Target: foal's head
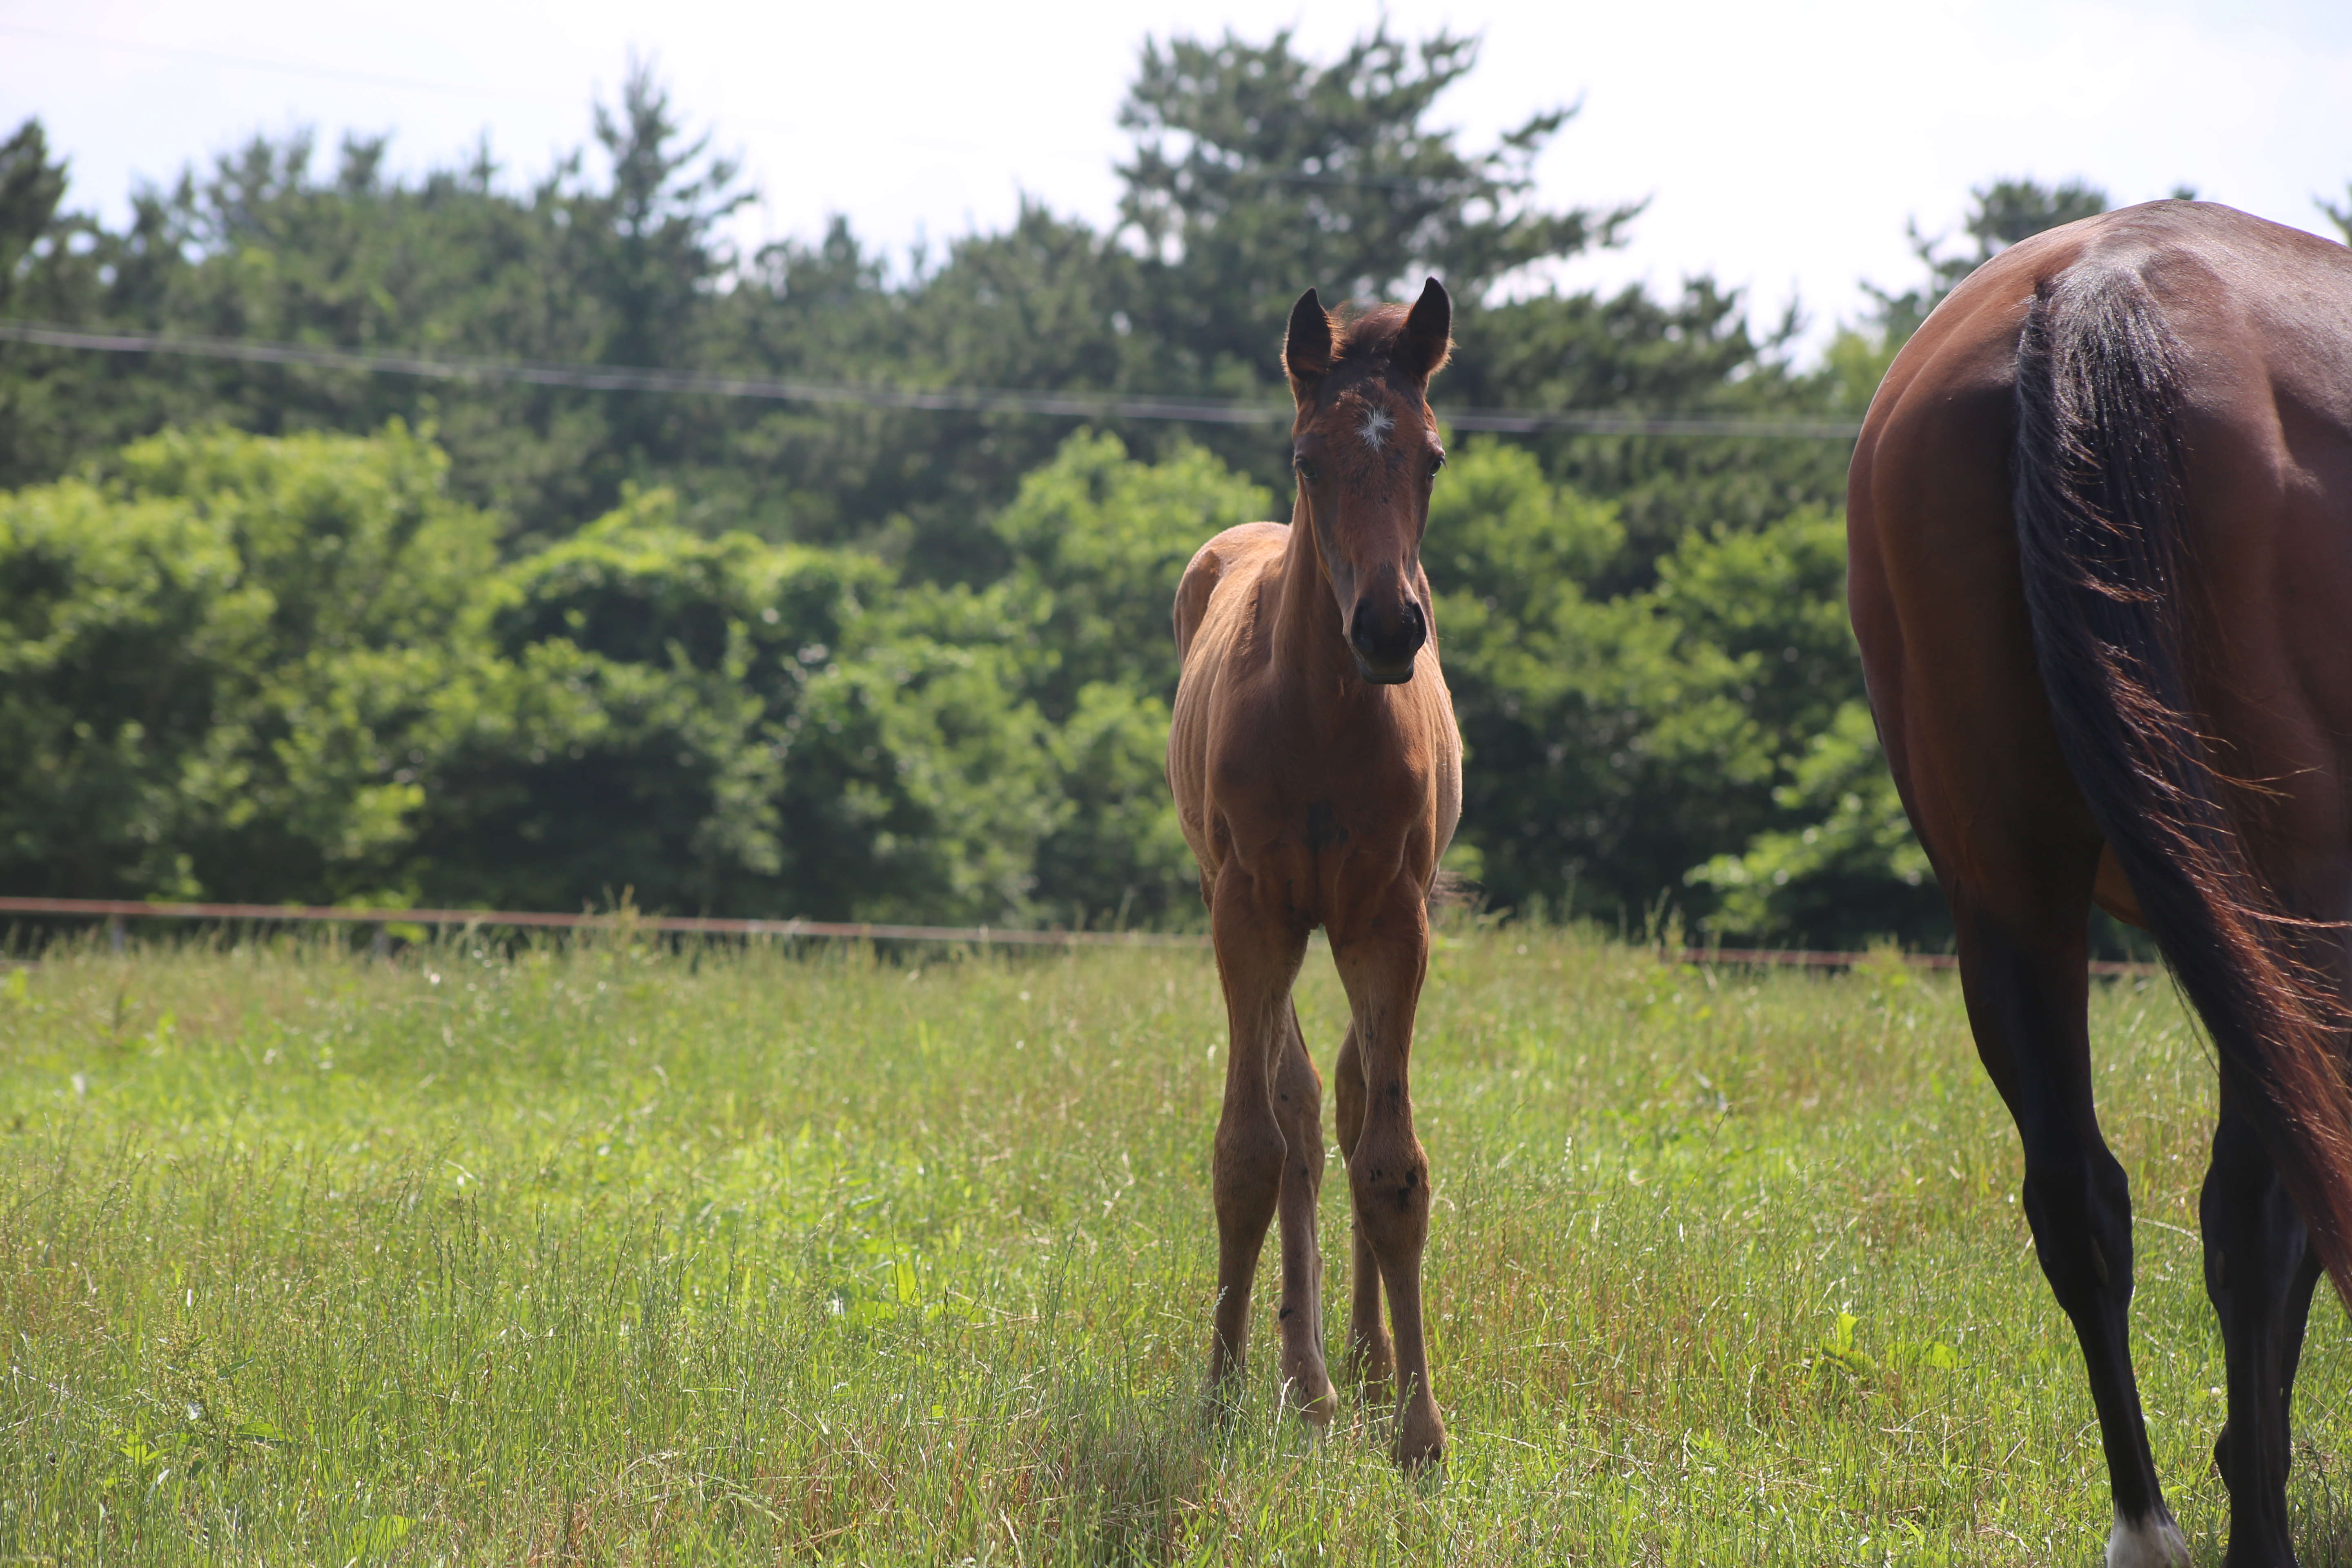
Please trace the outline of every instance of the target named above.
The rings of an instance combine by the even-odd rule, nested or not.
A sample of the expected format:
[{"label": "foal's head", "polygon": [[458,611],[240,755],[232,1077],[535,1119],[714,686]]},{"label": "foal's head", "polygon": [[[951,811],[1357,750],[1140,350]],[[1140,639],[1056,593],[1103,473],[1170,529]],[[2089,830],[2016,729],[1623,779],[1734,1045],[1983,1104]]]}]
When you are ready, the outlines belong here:
[{"label": "foal's head", "polygon": [[1444,362],[1450,350],[1450,300],[1433,277],[1413,307],[1384,306],[1341,323],[1326,312],[1312,288],[1297,300],[1289,321],[1284,360],[1297,403],[1291,457],[1297,481],[1297,521],[1308,525],[1360,674],[1367,681],[1389,685],[1409,681],[1431,623],[1417,558],[1433,480],[1445,458],[1424,395],[1429,378]]}]

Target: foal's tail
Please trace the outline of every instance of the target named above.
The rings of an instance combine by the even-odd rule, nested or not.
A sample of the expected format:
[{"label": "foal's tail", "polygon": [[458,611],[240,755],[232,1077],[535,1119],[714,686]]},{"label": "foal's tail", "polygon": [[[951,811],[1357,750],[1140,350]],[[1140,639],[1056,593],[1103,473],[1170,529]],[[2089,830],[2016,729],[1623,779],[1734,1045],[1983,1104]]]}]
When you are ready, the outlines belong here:
[{"label": "foal's tail", "polygon": [[2038,663],[2071,768],[2180,984],[2203,1018],[2227,1067],[2242,1076],[2254,1117],[2339,1293],[2352,1305],[2352,1105],[2340,1058],[2344,1008],[2313,953],[2329,932],[2290,916],[2252,867],[2231,818],[2230,789],[2202,733],[2183,670],[2190,634],[2184,589],[2192,566],[2183,535],[2179,391],[2183,351],[2142,279],[2131,270],[2084,263],[2039,288],[2020,342],[2014,506]]}]

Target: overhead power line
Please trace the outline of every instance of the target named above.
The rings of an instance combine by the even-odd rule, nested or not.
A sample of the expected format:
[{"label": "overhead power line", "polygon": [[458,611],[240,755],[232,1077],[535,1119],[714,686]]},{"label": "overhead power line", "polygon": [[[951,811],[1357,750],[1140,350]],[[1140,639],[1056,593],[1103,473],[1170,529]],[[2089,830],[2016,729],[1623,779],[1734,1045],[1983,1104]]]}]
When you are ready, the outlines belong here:
[{"label": "overhead power line", "polygon": [[[593,100],[580,95],[537,92],[512,88],[353,70],[334,66],[253,57],[130,39],[100,37],[0,21],[0,36],[11,35],[89,49],[120,51],[214,66],[320,79],[526,103],[578,108]],[[878,121],[857,128],[863,140],[934,148],[1022,153],[1024,156],[1094,161],[1091,155],[1068,145],[978,140],[969,135],[915,135],[899,132]],[[794,121],[759,115],[734,120],[735,125],[809,139],[841,135],[839,124]]]},{"label": "overhead power line", "polygon": [[[468,382],[500,382],[609,392],[640,392],[953,412],[998,413],[1234,425],[1276,424],[1291,419],[1292,409],[1277,405],[1143,395],[982,388],[924,388],[827,384],[634,366],[488,360],[367,352],[308,344],[161,333],[100,331],[37,321],[0,321],[0,341],[86,352],[155,353]],[[1456,429],[1517,433],[1675,436],[1847,440],[1858,435],[1858,424],[1838,420],[1748,418],[1697,414],[1638,414],[1595,411],[1440,407],[1437,417]]]},{"label": "overhead power line", "polygon": [[575,106],[579,99],[474,83],[464,84],[353,70],[334,66],[277,60],[161,44],[145,39],[105,38],[11,22],[0,23],[0,33],[85,48],[119,51],[204,64],[301,77],[512,100]]}]

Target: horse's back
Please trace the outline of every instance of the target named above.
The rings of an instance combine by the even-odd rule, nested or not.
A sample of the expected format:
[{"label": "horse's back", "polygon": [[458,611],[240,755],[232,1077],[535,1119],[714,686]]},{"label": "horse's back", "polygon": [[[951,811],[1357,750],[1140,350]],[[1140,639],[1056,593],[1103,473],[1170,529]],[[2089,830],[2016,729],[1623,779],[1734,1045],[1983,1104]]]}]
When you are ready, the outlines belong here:
[{"label": "horse's back", "polygon": [[1209,615],[1220,584],[1245,580],[1254,585],[1280,556],[1287,540],[1287,525],[1269,521],[1239,525],[1221,531],[1195,552],[1180,580],[1173,608],[1174,630],[1181,662],[1189,662],[1190,651]]},{"label": "horse's back", "polygon": [[1288,525],[1263,521],[1223,530],[1197,550],[1181,577],[1173,606],[1174,631],[1180,659],[1179,687],[1171,716],[1167,776],[1179,808],[1181,825],[1202,874],[1204,900],[1221,856],[1210,832],[1207,775],[1216,688],[1234,648],[1256,616],[1265,576],[1280,560],[1287,542]]},{"label": "horse's back", "polygon": [[1180,679],[1171,727],[1170,777],[1182,805],[1189,791],[1197,796],[1199,767],[1205,765],[1206,725],[1218,679],[1262,612],[1263,592],[1287,543],[1287,525],[1257,521],[1224,530],[1202,545],[1194,554],[1180,580],[1172,614],[1180,660]]},{"label": "horse's back", "polygon": [[[2103,280],[2142,290],[2181,350],[2180,412],[2187,426],[2185,481],[2192,513],[2221,526],[2260,521],[2200,503],[2200,494],[2242,479],[2246,447],[2281,469],[2308,458],[2332,469],[2352,440],[2352,248],[2213,204],[2166,200],[2104,215],[2035,236],[2004,251],[1962,281],[1895,359],[1869,410],[1850,477],[1850,501],[1868,521],[1884,510],[1897,518],[1927,517],[1938,510],[1927,498],[1962,466],[1987,478],[1966,488],[1965,509],[1987,529],[2005,531],[1978,496],[2009,497],[2005,469],[2016,439],[2016,389],[2021,332],[2036,296]],[[2340,482],[2332,497],[2339,513],[2345,501]]]}]

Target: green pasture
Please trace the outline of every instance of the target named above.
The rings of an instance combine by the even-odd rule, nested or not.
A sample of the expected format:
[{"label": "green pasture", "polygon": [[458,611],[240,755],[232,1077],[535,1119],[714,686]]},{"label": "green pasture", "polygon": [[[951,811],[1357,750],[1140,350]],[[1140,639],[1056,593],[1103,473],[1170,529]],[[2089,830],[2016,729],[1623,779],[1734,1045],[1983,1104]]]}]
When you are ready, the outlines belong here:
[{"label": "green pasture", "polygon": [[[1386,1461],[1380,1414],[1353,1404],[1320,1439],[1280,1413],[1264,1289],[1253,1387],[1224,1425],[1205,1419],[1201,1387],[1213,1264],[1206,1163],[1222,1070],[1222,1014],[1207,955],[1181,948],[1038,956],[667,948],[628,939],[512,951],[457,938],[384,961],[301,942],[58,952],[0,975],[0,1557],[79,1563],[831,1562],[884,1563],[2084,1563],[2098,1562],[2108,1518],[2099,1447],[2072,1336],[2042,1281],[2017,1204],[2018,1142],[1972,1058],[1954,984],[1886,962],[1839,977],[1685,967],[1575,934],[1501,930],[1451,937],[1433,960],[1415,1082],[1438,1194],[1428,1267],[1436,1379],[1454,1443],[1442,1476],[1404,1478]],[[2212,1095],[2208,1057],[2166,982],[2097,985],[2101,1106],[2140,1204],[2137,1348],[2159,1466],[2201,1563],[2219,1562],[2222,1500],[2207,1453],[2221,1414],[2219,1351],[2191,1234]],[[2306,1362],[2296,1489],[2307,1563],[2352,1562],[2340,1416],[2352,1371],[2344,1313],[2323,1305]],[[1322,1207],[1328,1328],[1345,1310],[1345,1184],[1335,1157]],[[1328,1068],[1344,1010],[1319,949],[1301,987],[1307,1034]]]}]

